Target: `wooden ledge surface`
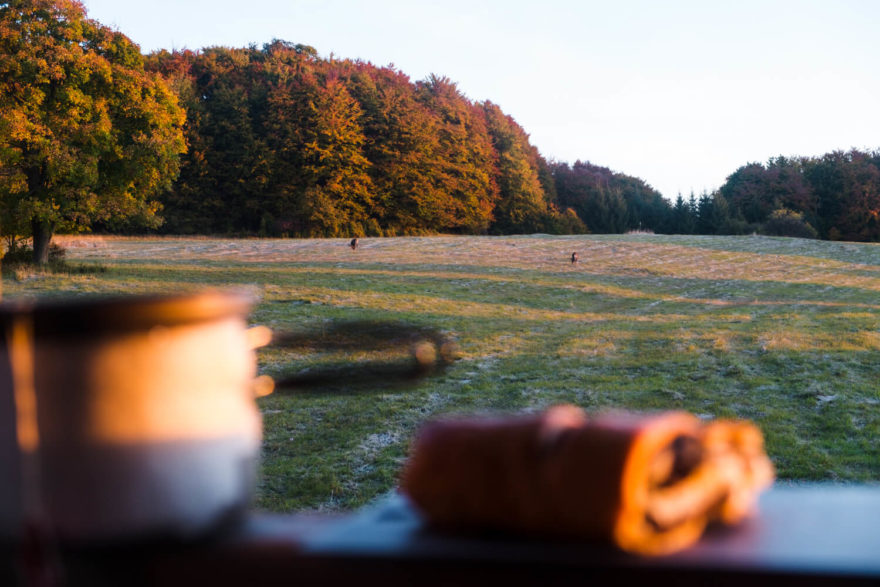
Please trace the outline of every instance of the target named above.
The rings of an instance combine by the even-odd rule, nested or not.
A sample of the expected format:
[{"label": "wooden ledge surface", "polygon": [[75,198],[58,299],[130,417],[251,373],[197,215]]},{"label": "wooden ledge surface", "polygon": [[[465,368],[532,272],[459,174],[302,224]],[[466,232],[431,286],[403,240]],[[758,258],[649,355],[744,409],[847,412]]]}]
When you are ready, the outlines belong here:
[{"label": "wooden ledge surface", "polygon": [[451,536],[429,529],[402,496],[392,495],[358,512],[339,516],[252,514],[243,523],[225,534],[195,545],[75,551],[61,553],[60,559],[67,585],[194,585],[372,585],[520,585],[546,583],[583,585],[587,581],[606,581],[624,585],[656,581],[687,585],[880,585],[880,485],[778,484],[762,496],[758,515],[736,528],[712,528],[696,546],[678,554],[656,558],[634,557],[600,544],[518,538],[507,536]]}]

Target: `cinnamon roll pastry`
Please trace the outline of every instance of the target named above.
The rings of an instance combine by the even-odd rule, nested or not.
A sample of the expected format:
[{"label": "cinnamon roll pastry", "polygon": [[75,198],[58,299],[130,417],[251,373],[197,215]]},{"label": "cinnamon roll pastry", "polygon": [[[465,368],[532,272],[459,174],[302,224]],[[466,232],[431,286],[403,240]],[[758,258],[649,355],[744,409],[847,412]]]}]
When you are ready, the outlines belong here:
[{"label": "cinnamon roll pastry", "polygon": [[576,406],[562,405],[535,416],[444,420],[427,423],[417,436],[410,457],[404,469],[400,487],[431,524],[453,530],[497,530],[537,536],[603,540],[629,552],[651,555],[672,553],[694,544],[711,521],[734,525],[753,511],[760,491],[773,483],[774,469],[764,451],[762,433],[750,422],[724,420],[705,423],[689,413],[673,412],[650,415],[611,413],[590,417]]}]

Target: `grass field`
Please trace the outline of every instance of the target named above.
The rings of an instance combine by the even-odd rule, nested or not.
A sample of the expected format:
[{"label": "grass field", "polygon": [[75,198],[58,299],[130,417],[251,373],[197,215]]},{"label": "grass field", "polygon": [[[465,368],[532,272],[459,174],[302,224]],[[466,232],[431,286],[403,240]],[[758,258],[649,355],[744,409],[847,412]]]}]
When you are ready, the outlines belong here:
[{"label": "grass field", "polygon": [[[61,237],[71,263],[100,266],[107,271],[64,274],[21,272],[3,277],[4,297],[109,292],[175,291],[198,285],[247,287],[260,298],[250,320],[280,331],[326,333],[332,325],[355,320],[389,320],[436,329],[457,340],[460,359],[447,369],[414,385],[350,379],[333,384],[280,391],[259,401],[266,426],[258,506],[269,510],[344,509],[360,505],[393,488],[411,436],[421,421],[436,414],[535,410],[560,402],[573,402],[591,410],[622,408],[641,410],[684,409],[706,417],[740,417],[754,420],[765,432],[769,451],[783,480],[880,481],[880,245],[775,238],[630,235],[558,237],[541,235],[509,237],[439,237],[363,239],[357,252],[349,249],[346,240],[252,240],[79,237]],[[263,350],[260,356],[260,371],[276,377],[377,357],[375,353],[298,348]],[[579,252],[579,264],[568,262],[572,251]]]}]

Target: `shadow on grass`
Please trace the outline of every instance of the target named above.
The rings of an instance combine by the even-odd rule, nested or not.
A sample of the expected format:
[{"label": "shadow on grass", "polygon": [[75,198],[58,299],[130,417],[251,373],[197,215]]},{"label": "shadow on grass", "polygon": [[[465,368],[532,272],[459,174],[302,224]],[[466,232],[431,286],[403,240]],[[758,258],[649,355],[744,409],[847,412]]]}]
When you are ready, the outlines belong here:
[{"label": "shadow on grass", "polygon": [[350,360],[305,370],[276,378],[276,390],[281,393],[304,391],[332,393],[349,393],[411,386],[430,376],[439,374],[456,359],[457,351],[455,343],[436,329],[395,321],[339,321],[306,331],[281,333],[276,335],[273,346],[312,352],[339,351],[355,354],[366,352],[380,353],[380,359],[371,361],[356,360],[352,355]]}]

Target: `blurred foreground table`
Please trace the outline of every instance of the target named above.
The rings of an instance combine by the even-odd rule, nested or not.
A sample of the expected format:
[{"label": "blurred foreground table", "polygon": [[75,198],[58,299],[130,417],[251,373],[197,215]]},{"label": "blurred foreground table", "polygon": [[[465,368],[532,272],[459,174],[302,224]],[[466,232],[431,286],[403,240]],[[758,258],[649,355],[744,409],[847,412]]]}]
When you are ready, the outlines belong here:
[{"label": "blurred foreground table", "polygon": [[590,543],[533,541],[502,536],[445,536],[427,528],[403,497],[395,495],[357,513],[344,516],[319,516],[254,514],[234,530],[204,543],[186,546],[159,545],[121,548],[66,550],[57,555],[64,585],[347,585],[452,585],[605,584],[625,585],[655,582],[689,585],[880,585],[880,486],[876,485],[777,485],[762,497],[759,516],[736,528],[712,528],[696,546],[677,555],[649,559],[627,555],[604,546]]}]

